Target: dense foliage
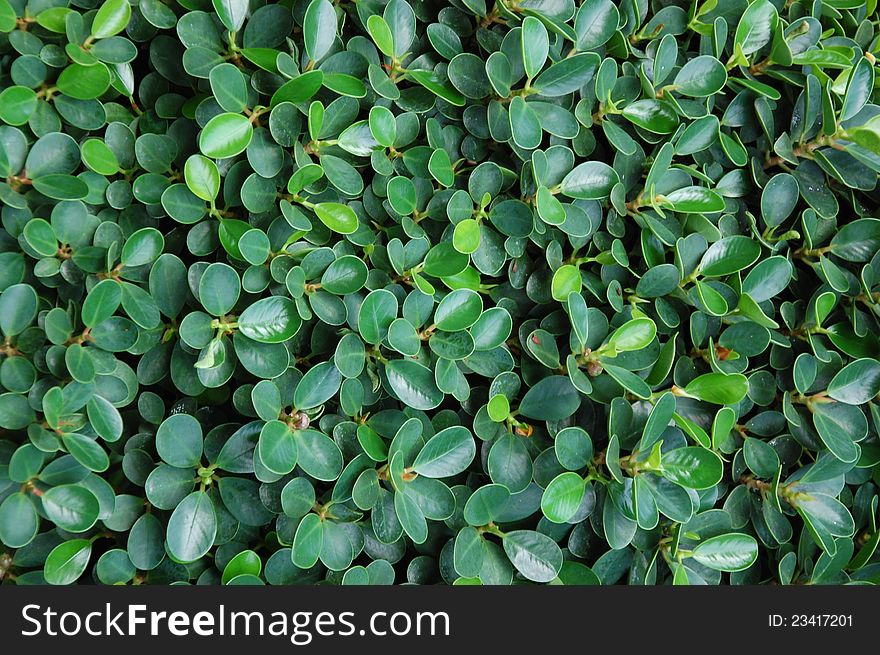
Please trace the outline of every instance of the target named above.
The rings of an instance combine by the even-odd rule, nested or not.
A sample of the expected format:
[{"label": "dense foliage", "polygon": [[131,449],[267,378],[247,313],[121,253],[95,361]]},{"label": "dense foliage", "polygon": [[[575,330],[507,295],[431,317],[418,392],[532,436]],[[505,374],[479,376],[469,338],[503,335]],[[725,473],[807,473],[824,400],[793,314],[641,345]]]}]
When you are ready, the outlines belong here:
[{"label": "dense foliage", "polygon": [[875,88],[876,0],[450,0],[290,0],[268,4],[260,0],[0,0],[0,332],[0,580],[16,583],[205,583],[712,584],[878,582],[880,300],[880,95]]}]

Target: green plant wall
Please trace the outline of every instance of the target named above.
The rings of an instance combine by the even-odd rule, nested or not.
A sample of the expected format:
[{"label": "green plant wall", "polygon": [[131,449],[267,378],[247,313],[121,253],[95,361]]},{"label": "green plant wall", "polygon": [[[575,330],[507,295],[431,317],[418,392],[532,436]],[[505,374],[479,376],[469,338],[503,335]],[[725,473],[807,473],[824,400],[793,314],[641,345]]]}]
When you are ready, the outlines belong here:
[{"label": "green plant wall", "polygon": [[877,0],[388,0],[105,0],[0,0],[0,581],[13,584],[317,584],[772,584],[878,582],[880,327],[880,105],[876,84]]}]

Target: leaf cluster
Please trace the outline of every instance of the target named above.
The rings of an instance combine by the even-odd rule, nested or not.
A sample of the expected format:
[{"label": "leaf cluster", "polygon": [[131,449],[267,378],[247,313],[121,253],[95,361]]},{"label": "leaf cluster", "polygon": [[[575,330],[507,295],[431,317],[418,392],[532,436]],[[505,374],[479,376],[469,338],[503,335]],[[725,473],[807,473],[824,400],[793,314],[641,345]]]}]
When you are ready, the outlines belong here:
[{"label": "leaf cluster", "polygon": [[616,584],[878,583],[880,431],[880,110],[876,0],[357,0],[77,0],[0,0],[0,581],[18,584],[315,584]]}]

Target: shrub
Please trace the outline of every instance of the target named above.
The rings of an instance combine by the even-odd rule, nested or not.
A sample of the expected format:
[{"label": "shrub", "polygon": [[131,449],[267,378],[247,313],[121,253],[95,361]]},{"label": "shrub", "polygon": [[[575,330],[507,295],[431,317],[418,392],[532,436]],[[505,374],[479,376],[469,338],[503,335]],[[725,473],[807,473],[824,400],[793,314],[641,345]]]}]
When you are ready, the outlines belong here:
[{"label": "shrub", "polygon": [[877,531],[880,251],[877,180],[880,169],[880,107],[875,102],[876,2],[524,0],[256,1],[0,0],[0,151],[2,222],[0,245],[0,578],[17,583],[387,583],[738,584],[880,580]]}]

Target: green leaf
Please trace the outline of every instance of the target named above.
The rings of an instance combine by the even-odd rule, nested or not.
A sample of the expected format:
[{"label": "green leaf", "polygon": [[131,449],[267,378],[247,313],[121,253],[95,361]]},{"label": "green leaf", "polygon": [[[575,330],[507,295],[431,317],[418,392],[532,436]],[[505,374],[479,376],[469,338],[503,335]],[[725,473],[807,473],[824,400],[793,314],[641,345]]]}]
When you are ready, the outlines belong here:
[{"label": "green leaf", "polygon": [[661,458],[661,473],[667,480],[686,487],[696,489],[708,489],[714,487],[723,477],[723,462],[714,452],[701,447],[684,447],[665,452]]},{"label": "green leaf", "polygon": [[679,286],[680,280],[680,275],[678,269],[672,264],[660,264],[649,269],[641,278],[636,287],[636,293],[640,296],[646,298],[656,298],[669,294]]},{"label": "green leaf", "polygon": [[424,514],[414,499],[404,493],[394,493],[394,508],[401,525],[406,533],[415,544],[422,544],[428,539],[428,527]]},{"label": "green leaf", "polygon": [[210,85],[215,99],[222,109],[228,112],[241,113],[247,105],[248,97],[247,83],[243,75],[235,65],[228,63],[224,63],[212,68],[209,75]]},{"label": "green leaf", "polygon": [[245,550],[235,555],[224,567],[221,579],[222,584],[229,584],[237,576],[244,575],[259,576],[262,570],[262,562],[258,554],[251,550]]},{"label": "green leaf", "polygon": [[675,396],[671,393],[663,393],[655,402],[646,422],[643,430],[639,448],[642,451],[649,450],[654,444],[660,440],[663,433],[672,420],[676,409],[676,401]]},{"label": "green leaf", "polygon": [[746,236],[734,235],[722,239],[712,244],[702,257],[699,268],[701,274],[708,277],[719,277],[726,276],[746,268],[758,260],[761,254],[760,244]]},{"label": "green leaf", "polygon": [[116,174],[120,168],[118,160],[116,156],[103,140],[95,138],[85,140],[81,146],[81,155],[84,164],[97,173],[101,175],[110,176]]},{"label": "green leaf", "polygon": [[289,481],[284,487],[281,492],[281,504],[284,514],[292,518],[300,518],[305,516],[311,511],[314,506],[315,500],[315,490],[311,483],[306,479],[301,477],[297,477]]},{"label": "green leaf", "polygon": [[452,244],[457,252],[468,255],[477,251],[480,245],[480,225],[476,220],[468,218],[456,224],[453,233]]},{"label": "green leaf", "polygon": [[336,12],[333,4],[327,0],[312,0],[307,9],[303,21],[303,29],[306,51],[310,60],[315,61],[322,59],[331,49],[336,37],[337,21]]},{"label": "green leaf", "polygon": [[727,82],[727,72],[723,64],[717,59],[710,55],[701,55],[690,60],[679,70],[673,82],[674,90],[684,95],[695,97],[707,97],[713,95],[721,90]]},{"label": "green leaf", "polygon": [[417,356],[421,349],[421,341],[418,334],[413,326],[406,319],[398,318],[393,321],[388,329],[388,342],[391,347],[402,354],[412,356]]},{"label": "green leaf", "polygon": [[107,67],[101,63],[88,66],[76,63],[67,66],[61,73],[56,81],[56,85],[59,91],[72,98],[80,100],[91,100],[99,97],[109,88],[111,81],[111,76]]},{"label": "green leaf", "polygon": [[203,129],[199,137],[199,148],[206,157],[220,159],[233,157],[245,151],[250,143],[253,136],[253,126],[247,118],[239,114],[222,113],[210,119]]},{"label": "green leaf", "polygon": [[599,58],[595,53],[581,52],[553,64],[541,73],[534,81],[533,87],[539,90],[541,95],[547,97],[558,97],[573,93],[590,82],[599,66]]},{"label": "green leaf", "polygon": [[739,47],[744,55],[753,54],[770,42],[778,24],[778,16],[776,7],[767,0],[754,0],[748,6],[738,22],[734,38],[734,45]]},{"label": "green leaf", "polygon": [[508,398],[502,394],[497,394],[491,398],[487,404],[487,411],[491,419],[496,422],[501,422],[507,419],[510,414],[510,407]]},{"label": "green leaf", "polygon": [[68,484],[50,488],[41,497],[42,507],[48,519],[64,530],[75,533],[87,532],[97,521],[100,509],[98,500],[93,493],[84,487]]},{"label": "green leaf", "polygon": [[615,330],[606,342],[606,347],[613,352],[623,352],[639,350],[647,347],[655,338],[657,331],[656,325],[650,318],[637,318],[629,321]]},{"label": "green leaf", "polygon": [[490,484],[479,487],[468,499],[465,504],[463,516],[469,525],[478,526],[486,525],[498,517],[511,496],[507,488],[498,484]]},{"label": "green leaf", "polygon": [[522,438],[513,434],[505,434],[496,440],[490,449],[486,467],[491,479],[495,483],[504,485],[513,494],[520,493],[526,489],[533,479],[533,466],[527,446]]},{"label": "green leaf", "polygon": [[343,467],[343,460],[341,452],[333,440],[317,430],[298,430],[294,434],[297,443],[298,459],[298,464],[306,473],[319,480],[330,481],[337,479]]},{"label": "green leaf", "polygon": [[852,515],[840,501],[826,494],[818,493],[811,493],[798,500],[796,507],[798,512],[807,520],[814,529],[819,528],[835,537],[849,537],[853,534],[855,529]]},{"label": "green leaf", "polygon": [[102,447],[93,439],[89,437],[75,433],[66,433],[61,435],[61,440],[64,447],[82,466],[91,471],[100,472],[106,471],[109,467],[109,457]]},{"label": "green leaf", "polygon": [[593,49],[606,43],[617,30],[620,22],[620,16],[617,6],[609,0],[586,0],[580,7],[577,13],[574,26],[577,37],[576,43],[577,49],[583,51]]},{"label": "green leaf", "polygon": [[[118,282],[109,279],[100,281],[91,289],[82,306],[82,321],[88,327],[94,327],[111,317],[116,311],[122,301],[122,288]],[[0,321],[2,321],[2,314],[0,314]],[[9,334],[5,328],[4,333]],[[0,305],[4,304],[0,299]]]},{"label": "green leaf", "polygon": [[288,298],[280,296],[272,296],[258,301],[245,309],[238,319],[237,326],[240,332],[249,338],[262,343],[281,343],[290,339],[299,331],[302,321],[296,309],[295,303]]},{"label": "green leaf", "polygon": [[5,546],[15,549],[23,547],[32,541],[37,534],[39,527],[39,518],[33,504],[23,492],[15,492],[6,497],[0,505],[0,540]]},{"label": "green leaf", "polygon": [[380,436],[367,425],[360,425],[357,429],[357,436],[358,442],[368,457],[375,461],[379,462],[386,461],[388,454],[388,446]]},{"label": "green leaf", "polygon": [[743,446],[743,457],[746,463],[751,470],[761,477],[772,478],[776,473],[779,467],[779,458],[772,446],[764,442],[754,438],[748,438]]},{"label": "green leaf", "polygon": [[[0,427],[10,430],[22,430],[35,420],[34,411],[29,404],[26,397],[15,393],[4,393],[0,395]],[[21,481],[26,482],[27,478]]]},{"label": "green leaf", "polygon": [[476,577],[482,568],[484,559],[483,539],[474,527],[463,527],[457,536],[454,543],[453,556],[454,566],[457,573],[465,577]]},{"label": "green leaf", "polygon": [[469,289],[457,289],[446,295],[436,308],[434,319],[437,329],[448,332],[454,332],[466,329],[476,323],[482,313],[483,305],[481,295]]},{"label": "green leaf", "polygon": [[311,70],[291,79],[278,88],[272,96],[270,102],[270,107],[275,108],[282,103],[289,103],[298,104],[303,103],[313,97],[319,90],[323,83],[323,72],[320,70]]},{"label": "green leaf", "polygon": [[237,272],[231,266],[219,262],[215,262],[206,268],[199,282],[199,300],[206,311],[213,316],[221,317],[230,312],[239,300],[241,288],[240,279]]},{"label": "green leaf", "polygon": [[433,71],[419,70],[409,70],[406,75],[420,85],[435,95],[449,103],[456,106],[464,106],[466,101],[463,95],[449,85]]},{"label": "green leaf", "polygon": [[686,213],[707,213],[723,211],[725,207],[724,199],[715,191],[699,186],[690,186],[677,189],[663,196],[662,204],[667,204],[675,211]]},{"label": "green leaf", "polygon": [[622,115],[633,124],[650,132],[658,134],[670,134],[675,131],[679,124],[679,119],[674,110],[667,104],[657,100],[638,100],[623,108]]},{"label": "green leaf", "polygon": [[122,435],[124,427],[122,418],[118,410],[107,400],[101,396],[95,395],[88,402],[87,407],[87,411],[89,422],[96,433],[107,442],[113,442],[118,440]]},{"label": "green leaf", "polygon": [[314,164],[308,164],[297,169],[293,174],[288,182],[287,187],[289,193],[298,193],[306,187],[311,185],[321,179],[324,175],[324,171],[321,166]]},{"label": "green leaf", "polygon": [[831,251],[834,255],[850,262],[867,262],[880,248],[880,219],[868,218],[861,218],[845,225],[835,234],[830,243]]},{"label": "green leaf", "polygon": [[164,248],[165,242],[162,233],[154,228],[147,227],[139,230],[129,237],[122,249],[121,261],[125,266],[132,267],[141,266],[152,262],[158,258]]},{"label": "green leaf", "polygon": [[855,442],[862,440],[867,434],[868,425],[862,410],[856,406],[839,403],[819,403],[812,405],[813,421],[817,432],[822,441],[835,457],[844,462],[851,463],[858,459],[860,451]]},{"label": "green leaf", "polygon": [[306,409],[317,407],[331,399],[337,392],[342,382],[342,375],[332,362],[323,362],[308,370],[297,386],[293,399],[294,407]]},{"label": "green leaf", "polygon": [[391,29],[383,17],[373,14],[367,20],[367,28],[370,35],[376,45],[383,54],[391,58],[394,54],[394,38]]},{"label": "green leaf", "polygon": [[[298,451],[296,440],[292,431],[288,425],[278,420],[271,420],[264,424],[261,429],[257,447],[259,454],[260,460],[269,471],[279,475],[284,475],[291,472],[297,463]],[[285,498],[282,492],[282,504]],[[307,508],[311,510],[311,505]]]},{"label": "green leaf", "polygon": [[388,108],[377,104],[370,109],[368,122],[371,134],[377,143],[384,147],[389,147],[393,145],[397,134],[396,123],[394,115]]},{"label": "green leaf", "polygon": [[38,107],[38,99],[36,93],[31,89],[21,86],[9,86],[0,93],[0,120],[9,125],[18,126],[26,124]]},{"label": "green leaf", "polygon": [[711,439],[704,429],[700,425],[685,417],[677,413],[673,415],[673,419],[677,426],[683,430],[686,435],[705,448],[711,447]]},{"label": "green leaf", "polygon": [[862,358],[850,363],[835,375],[829,383],[827,391],[829,396],[838,401],[851,405],[862,405],[874,398],[880,391],[880,361],[868,358]]},{"label": "green leaf", "polygon": [[523,64],[527,77],[531,79],[535,77],[543,67],[549,52],[549,36],[542,22],[531,16],[527,16],[523,21],[521,27],[521,36],[523,56]]},{"label": "green leaf", "polygon": [[869,100],[874,86],[875,77],[873,65],[867,57],[861,57],[850,73],[843,104],[840,115],[840,120],[845,121],[849,120],[857,115]]},{"label": "green leaf", "polygon": [[216,13],[225,27],[232,32],[236,32],[240,30],[244,23],[249,8],[249,4],[248,0],[211,0]]},{"label": "green leaf", "polygon": [[431,478],[443,478],[455,475],[466,469],[472,461],[476,453],[476,448],[473,437],[468,429],[460,426],[452,426],[439,432],[429,439],[416,458],[412,466],[413,470],[418,474]]},{"label": "green leaf", "polygon": [[378,289],[369,293],[362,303],[358,317],[358,330],[362,338],[368,343],[376,345],[382,342],[386,337],[391,324],[398,314],[398,302],[396,297],[389,291],[382,289]]},{"label": "green leaf", "polygon": [[623,368],[604,363],[603,370],[625,389],[636,396],[643,399],[649,399],[651,396],[651,390],[641,377]]},{"label": "green leaf", "polygon": [[[34,288],[27,284],[14,284],[4,289],[0,295],[0,331],[7,337],[13,337],[23,332],[36,316],[38,305],[38,298]],[[85,317],[85,308],[83,312]]]},{"label": "green leaf", "polygon": [[758,545],[755,539],[750,535],[738,533],[730,533],[715,536],[700,542],[693,550],[691,557],[704,566],[717,571],[730,572],[735,572],[747,569],[758,559]]},{"label": "green leaf", "polygon": [[566,376],[554,375],[541,380],[528,390],[520,403],[518,413],[529,418],[538,420],[553,421],[569,418],[577,411],[581,401],[579,394]]},{"label": "green leaf", "polygon": [[415,361],[409,360],[391,360],[385,366],[385,373],[391,389],[398,398],[408,406],[415,409],[428,410],[435,408],[442,402],[444,395],[438,388],[435,381],[433,371]]},{"label": "green leaf", "polygon": [[321,221],[325,225],[331,230],[340,234],[353,234],[358,228],[358,218],[354,211],[347,205],[331,202],[323,202],[314,206],[315,213]]},{"label": "green leaf", "polygon": [[509,107],[509,118],[512,137],[515,144],[521,148],[529,150],[536,148],[540,145],[543,137],[540,119],[534,109],[520,96],[515,96],[511,101]]},{"label": "green leaf", "polygon": [[389,202],[394,210],[399,214],[404,215],[412,214],[414,210],[415,212],[417,199],[415,186],[409,178],[402,176],[397,176],[389,180],[387,189]]},{"label": "green leaf", "polygon": [[751,269],[742,282],[742,291],[747,294],[756,302],[763,302],[776,296],[788,286],[792,275],[792,265],[786,258],[779,256],[772,256],[759,262]]},{"label": "green leaf", "polygon": [[685,386],[684,391],[689,396],[718,405],[727,405],[739,403],[748,393],[749,387],[748,379],[739,373],[729,374],[713,372],[701,375],[695,378]]},{"label": "green leaf", "polygon": [[593,456],[593,445],[589,435],[582,429],[578,427],[570,427],[559,430],[554,441],[554,451],[557,459],[564,468],[574,471],[586,467]]},{"label": "green leaf", "polygon": [[573,472],[566,472],[560,474],[553,479],[544,491],[541,498],[541,510],[546,518],[555,523],[566,523],[576,514],[580,507],[586,490],[585,483],[581,476]]},{"label": "green leaf", "polygon": [[560,189],[561,193],[571,198],[583,200],[602,200],[608,197],[612,189],[620,180],[616,171],[606,164],[598,161],[590,161],[579,165],[566,175],[561,184]]},{"label": "green leaf", "polygon": [[164,420],[159,427],[156,433],[156,450],[162,460],[171,465],[180,468],[193,468],[198,466],[201,459],[203,446],[203,435],[200,423],[193,417],[187,414],[175,414]]},{"label": "green leaf", "polygon": [[706,313],[712,316],[725,316],[729,311],[729,307],[724,296],[712,286],[700,280],[695,281],[694,290],[699,299],[701,309],[705,308]]},{"label": "green leaf", "polygon": [[817,66],[823,68],[830,68],[845,69],[850,68],[851,64],[850,58],[840,52],[828,49],[828,50],[812,49],[797,54],[792,57],[792,63],[805,66]]},{"label": "green leaf", "polygon": [[562,567],[563,559],[562,552],[554,541],[543,534],[529,530],[518,530],[504,534],[503,543],[504,550],[513,565],[526,579],[536,582],[548,582],[555,579]]},{"label": "green leaf", "polygon": [[446,187],[451,187],[454,183],[454,169],[448,153],[443,149],[437,149],[432,154],[428,163],[428,168],[433,178],[442,185]]},{"label": "green leaf", "polygon": [[293,543],[292,555],[294,565],[302,569],[309,569],[317,563],[323,544],[323,525],[319,517],[315,514],[307,514],[297,528]]},{"label": "green leaf", "polygon": [[406,0],[390,0],[387,4],[383,13],[383,18],[390,27],[394,40],[394,56],[401,58],[410,51],[410,47],[415,37],[416,17],[412,8]]},{"label": "green leaf", "polygon": [[363,260],[353,255],[346,255],[335,260],[325,271],[321,279],[322,289],[330,293],[341,295],[346,295],[360,290],[366,282],[369,270]]},{"label": "green leaf", "polygon": [[194,562],[204,556],[213,544],[218,528],[218,523],[213,501],[204,491],[196,491],[185,497],[174,510],[168,521],[166,535],[166,547],[170,556],[175,560],[182,563]]},{"label": "green leaf", "polygon": [[554,273],[551,285],[551,294],[554,299],[560,302],[566,301],[571,293],[579,293],[582,287],[582,283],[580,270],[575,266],[566,264],[557,269]]},{"label": "green leaf", "polygon": [[80,578],[87,568],[91,555],[92,541],[85,539],[75,539],[59,543],[47,554],[43,572],[47,583],[54,585],[68,585]]},{"label": "green leaf", "polygon": [[88,186],[79,178],[68,175],[58,174],[50,174],[35,178],[32,181],[33,187],[40,193],[50,198],[57,200],[79,200],[87,197],[89,190]]}]

